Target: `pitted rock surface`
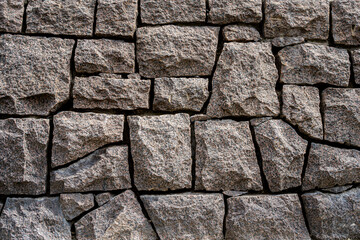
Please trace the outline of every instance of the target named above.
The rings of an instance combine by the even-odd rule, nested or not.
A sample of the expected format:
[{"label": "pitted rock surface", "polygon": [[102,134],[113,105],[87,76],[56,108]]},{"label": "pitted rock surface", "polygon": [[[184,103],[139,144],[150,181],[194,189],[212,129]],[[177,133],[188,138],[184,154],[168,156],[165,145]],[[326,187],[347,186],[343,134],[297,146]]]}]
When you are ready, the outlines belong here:
[{"label": "pitted rock surface", "polygon": [[245,25],[228,25],[224,27],[223,32],[223,36],[225,41],[237,41],[241,42],[256,41],[260,40],[261,38],[260,34],[256,28],[254,27],[249,26]]},{"label": "pitted rock surface", "polygon": [[360,85],[360,50],[353,50],[351,56],[352,54],[353,66],[355,82],[356,84]]},{"label": "pitted rock surface", "polygon": [[10,1],[1,1],[0,4],[0,32],[7,32],[20,33],[22,29],[23,20],[24,8],[26,0],[14,0]]},{"label": "pitted rock surface", "polygon": [[105,192],[105,193],[96,194],[95,197],[95,199],[98,205],[101,206],[108,202],[110,200],[116,195],[114,194],[109,192]]},{"label": "pitted rock surface", "polygon": [[78,216],[84,212],[94,207],[94,198],[93,194],[86,194],[74,193],[72,194],[61,194],[60,197],[60,204],[64,215],[67,220],[71,220]]},{"label": "pitted rock surface", "polygon": [[271,40],[273,46],[278,47],[283,47],[291,45],[300,44],[298,43],[302,43],[306,40],[302,37],[275,37],[277,38],[273,38],[272,41]]}]

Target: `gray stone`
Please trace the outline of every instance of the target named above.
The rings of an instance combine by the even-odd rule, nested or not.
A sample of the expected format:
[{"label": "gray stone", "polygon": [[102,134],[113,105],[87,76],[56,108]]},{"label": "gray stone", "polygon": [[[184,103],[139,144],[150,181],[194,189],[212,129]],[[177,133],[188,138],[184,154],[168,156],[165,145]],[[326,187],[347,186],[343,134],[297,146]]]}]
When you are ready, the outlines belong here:
[{"label": "gray stone", "polygon": [[158,24],[190,22],[205,22],[206,18],[206,0],[176,0],[178,1],[170,0],[164,0],[160,1],[156,0],[141,0],[141,22],[147,24]]},{"label": "gray stone", "polygon": [[196,189],[201,190],[213,191],[226,190],[262,190],[262,185],[259,166],[257,160],[254,146],[249,126],[249,122],[236,122],[232,120],[208,120],[210,121],[195,122],[196,154]]},{"label": "gray stone", "polygon": [[345,89],[335,88],[326,88],[323,92],[324,114],[324,139],[332,142],[336,142],[355,146],[360,147],[360,89],[354,88]]},{"label": "gray stone", "polygon": [[219,27],[184,26],[166,25],[167,26],[149,27],[145,27],[137,29],[137,60],[139,63],[140,76],[151,78],[159,77],[182,76],[210,76],[215,63],[215,59],[218,41]]},{"label": "gray stone", "polygon": [[232,197],[241,196],[246,194],[249,192],[243,191],[224,191],[223,194],[227,196]]},{"label": "gray stone", "polygon": [[337,239],[357,239],[360,235],[360,210],[359,206],[360,200],[360,188],[355,188],[340,194],[332,194],[316,192],[303,194],[302,197],[304,203],[306,214],[306,218],[308,219],[311,235],[315,238],[320,240]]},{"label": "gray stone", "polygon": [[85,194],[76,193],[72,194],[61,194],[60,197],[60,204],[65,217],[67,220],[71,220],[78,216],[84,212],[89,210],[94,207],[94,198],[93,194]]},{"label": "gray stone", "polygon": [[299,44],[304,42],[306,40],[302,37],[275,37],[277,38],[273,38],[272,41],[271,40],[273,46],[278,47],[283,47],[291,45]]},{"label": "gray stone", "polygon": [[280,0],[265,0],[265,13],[264,34],[266,38],[287,37],[303,37],[306,39],[317,39],[326,40],[329,35],[329,21],[330,5],[329,0],[286,0],[288,1]]},{"label": "gray stone", "polygon": [[327,46],[318,44],[305,43],[299,45],[286,47],[279,52],[281,67],[280,81],[284,83],[293,84],[303,84],[312,85],[322,83],[338,86],[348,86],[350,78],[350,62],[347,50]]},{"label": "gray stone", "polygon": [[86,155],[107,144],[117,142],[123,140],[124,116],[122,115],[114,115],[106,114],[88,113],[62,112],[54,116],[54,132],[52,154],[52,167],[55,167],[63,165],[78,159]]},{"label": "gray stone", "polygon": [[339,185],[343,185],[355,183],[360,183],[360,151],[349,149],[342,149],[320,144],[312,143],[309,156],[302,187],[303,190],[308,190],[318,188],[330,188]]},{"label": "gray stone", "polygon": [[130,130],[131,151],[134,164],[134,178],[135,184],[138,190],[156,190],[161,191],[189,188],[191,187],[191,167],[192,163],[191,154],[190,119],[188,114],[176,114],[174,115],[146,116],[129,116],[128,119]]},{"label": "gray stone", "polygon": [[189,110],[190,111],[200,111],[202,108],[209,95],[208,86],[209,79],[199,78],[169,78],[166,77],[162,78],[156,78],[154,84],[154,102],[153,104],[154,110],[173,111]]},{"label": "gray stone", "polygon": [[121,194],[120,194],[113,198],[107,203],[95,210],[87,214],[75,223],[76,237],[79,240],[111,239],[128,240],[136,239],[147,240],[157,240],[156,234],[148,221],[143,214],[141,207],[132,191],[129,190]]},{"label": "gray stone", "polygon": [[320,98],[319,89],[315,87],[307,86],[284,85],[283,88],[282,100],[283,104],[282,109],[282,115],[292,124],[298,126],[299,130],[303,133],[311,137],[318,139],[323,139],[323,134],[322,117],[320,111]]},{"label": "gray stone", "polygon": [[191,122],[200,121],[210,120],[211,118],[211,117],[205,114],[196,114],[191,116],[190,115],[190,120]]},{"label": "gray stone", "polygon": [[326,188],[321,190],[322,191],[330,193],[341,193],[350,189],[354,186],[352,185],[347,185],[345,186],[338,186],[330,188]]},{"label": "gray stone", "polygon": [[59,197],[46,197],[42,198],[8,198],[6,202],[0,218],[0,233],[1,239],[12,240],[43,240],[52,239],[71,240],[71,225],[65,219],[59,203]]},{"label": "gray stone", "polygon": [[351,52],[352,59],[353,63],[353,67],[354,73],[355,83],[360,85],[360,50],[355,50]]},{"label": "gray stone", "polygon": [[209,22],[215,24],[225,24],[238,22],[251,23],[259,23],[262,19],[262,0],[249,0],[245,1],[241,0],[209,0],[209,6],[210,10],[209,15]]},{"label": "gray stone", "polygon": [[128,146],[113,146],[98,150],[86,157],[74,163],[67,167],[52,171],[50,175],[50,193],[55,194],[65,192],[76,192],[99,191],[104,191],[124,189],[131,188],[131,184],[128,161]]},{"label": "gray stone", "polygon": [[49,120],[43,119],[35,119],[28,118],[24,119],[10,119],[0,120],[0,147],[1,151],[0,160],[0,194],[22,194],[37,195],[45,193],[47,166],[47,150],[49,139],[50,126],[49,125]]},{"label": "gray stone", "polygon": [[201,239],[214,240],[223,239],[223,221],[225,213],[225,207],[223,197],[221,194],[207,194],[185,193],[183,194],[159,195],[143,195],[141,198],[150,217],[155,226],[155,227],[160,239],[193,239],[191,240]]},{"label": "gray stone", "polygon": [[22,26],[24,10],[25,0],[18,0],[6,1],[4,0],[0,2],[0,32],[7,32],[20,33],[22,29]]},{"label": "gray stone", "polygon": [[60,2],[56,0],[29,0],[27,8],[26,32],[31,33],[43,33],[60,35],[92,36],[95,7],[96,0],[61,0]]},{"label": "gray stone", "polygon": [[229,212],[226,219],[226,234],[225,239],[235,239],[239,240],[258,239],[266,239],[270,240],[285,239],[305,239],[309,240],[311,239],[307,230],[302,213],[299,197],[295,194],[285,194],[281,195],[264,195],[246,196],[234,197],[227,199]]},{"label": "gray stone", "polygon": [[105,192],[105,193],[96,194],[95,197],[95,199],[98,205],[101,206],[103,205],[112,199],[115,195],[115,194],[109,192]]},{"label": "gray stone", "polygon": [[75,64],[76,72],[83,73],[133,73],[135,70],[135,47],[134,43],[125,42],[120,40],[100,39],[80,39],[78,43],[76,50],[75,59]]},{"label": "gray stone", "polygon": [[74,41],[69,39],[46,38],[14,35],[9,35],[5,34],[0,36],[0,67],[1,71],[0,78],[0,114],[37,115],[47,115],[51,112],[55,111],[62,103],[69,99],[70,91],[70,62]]},{"label": "gray stone", "polygon": [[207,114],[213,117],[236,116],[249,116],[253,117],[268,116],[277,116],[280,112],[279,101],[275,90],[275,86],[278,78],[278,71],[275,65],[275,59],[272,53],[270,43],[225,43],[223,50],[218,61],[213,79],[213,89],[211,98],[207,110]]},{"label": "gray stone", "polygon": [[4,205],[4,203],[0,201],[0,214],[2,210],[2,209]]},{"label": "gray stone", "polygon": [[266,179],[272,192],[277,192],[296,187],[301,186],[301,177],[307,145],[307,141],[301,138],[292,127],[281,120],[269,120],[255,127],[255,132],[256,140],[259,146],[263,163],[263,168]]},{"label": "gray stone", "polygon": [[225,41],[235,41],[244,42],[253,41],[257,41],[261,39],[260,34],[256,28],[251,26],[243,25],[228,25],[226,26],[225,26],[222,33]]}]

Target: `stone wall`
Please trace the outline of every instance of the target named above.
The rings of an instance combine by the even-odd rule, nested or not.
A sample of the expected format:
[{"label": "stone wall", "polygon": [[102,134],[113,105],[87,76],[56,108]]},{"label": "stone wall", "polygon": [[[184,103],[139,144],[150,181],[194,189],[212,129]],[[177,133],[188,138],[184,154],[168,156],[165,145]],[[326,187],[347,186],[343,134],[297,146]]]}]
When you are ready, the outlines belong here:
[{"label": "stone wall", "polygon": [[0,0],[0,240],[73,240],[212,239],[360,239],[360,2],[355,0],[72,0]]}]

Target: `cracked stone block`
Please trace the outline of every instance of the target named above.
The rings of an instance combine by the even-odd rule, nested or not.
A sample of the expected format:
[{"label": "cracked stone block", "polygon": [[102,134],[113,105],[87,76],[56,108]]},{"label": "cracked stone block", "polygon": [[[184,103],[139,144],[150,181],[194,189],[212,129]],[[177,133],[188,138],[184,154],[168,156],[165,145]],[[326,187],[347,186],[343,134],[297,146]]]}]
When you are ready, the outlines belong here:
[{"label": "cracked stone block", "polygon": [[337,239],[357,239],[360,235],[360,229],[359,225],[360,221],[360,210],[359,206],[360,200],[360,188],[353,188],[351,190],[338,194],[316,192],[303,194],[302,197],[304,203],[306,214],[306,218],[308,219],[311,235],[315,238],[320,240]]},{"label": "cracked stone block", "polygon": [[1,1],[0,4],[0,32],[5,32],[20,33],[22,29],[23,18],[24,10],[25,0],[13,0],[9,1]]},{"label": "cracked stone block", "polygon": [[254,127],[256,139],[260,149],[263,163],[263,168],[266,179],[272,192],[277,192],[296,187],[301,186],[301,177],[307,145],[307,141],[300,137],[291,126],[279,119],[266,121]]},{"label": "cracked stone block", "polygon": [[222,33],[225,41],[237,41],[242,42],[255,41],[259,41],[261,38],[260,34],[256,28],[251,26],[241,25],[228,25],[226,26],[225,26]]},{"label": "cracked stone block", "polygon": [[74,163],[67,167],[52,171],[50,175],[50,193],[55,194],[65,192],[77,192],[100,191],[104,191],[124,189],[131,188],[131,184],[128,161],[128,146],[112,146],[106,148],[100,149],[92,153],[86,157]]},{"label": "cracked stone block", "polygon": [[45,197],[41,198],[7,198],[5,205],[0,218],[0,233],[1,239],[12,240],[58,239],[67,240],[71,240],[71,226],[64,217],[59,201],[59,197]]},{"label": "cracked stone block", "polygon": [[142,0],[140,6],[141,4],[141,22],[147,24],[156,24],[179,23],[205,22],[206,18],[206,0],[176,0],[178,1],[170,0],[164,0],[160,1],[156,0]]},{"label": "cracked stone block", "polygon": [[343,149],[315,143],[312,143],[309,156],[302,187],[303,190],[309,190],[317,188],[327,188],[349,184],[356,183],[360,183],[360,151],[352,149]]},{"label": "cracked stone block", "polygon": [[63,0],[59,1],[53,0],[28,0],[28,4],[26,12],[27,16],[26,25],[26,33],[39,33],[59,35],[91,36],[93,31],[93,25],[96,0]]},{"label": "cracked stone block", "polygon": [[223,239],[223,221],[225,213],[225,207],[223,197],[221,194],[209,194],[186,193],[182,194],[162,195],[145,195],[141,196],[141,200],[142,200],[151,220],[154,224],[160,239],[201,239],[214,240]]},{"label": "cracked stone block", "polygon": [[85,194],[76,193],[72,194],[61,194],[60,197],[60,204],[64,215],[67,220],[71,220],[78,216],[84,212],[89,210],[94,207],[94,198],[93,194]]},{"label": "cracked stone block", "polygon": [[265,11],[264,34],[266,38],[287,37],[303,37],[306,39],[326,40],[329,35],[329,23],[330,5],[329,0],[265,0]]},{"label": "cracked stone block", "polygon": [[135,43],[126,42],[121,40],[101,39],[79,39],[78,42],[75,55],[75,66],[76,72],[81,73],[135,73]]},{"label": "cracked stone block", "polygon": [[195,186],[197,190],[217,191],[224,190],[262,190],[262,184],[260,172],[249,126],[249,122],[238,122],[231,120],[210,120],[206,121],[195,122],[196,154],[196,181]]},{"label": "cracked stone block", "polygon": [[217,64],[213,79],[213,84],[212,95],[207,110],[207,115],[214,117],[237,116],[257,117],[266,116],[275,116],[280,114],[280,104],[275,89],[276,84],[278,77],[278,71],[275,64],[275,59],[272,53],[270,43],[235,43],[225,43],[224,47]]},{"label": "cracked stone block", "polygon": [[283,47],[298,44],[302,43],[306,40],[302,37],[276,37],[271,40],[273,46],[278,47]]},{"label": "cracked stone block", "polygon": [[354,73],[355,83],[360,85],[360,50],[355,50],[351,52],[352,59],[353,63],[353,67]]},{"label": "cracked stone block", "polygon": [[167,26],[147,27],[142,27],[137,30],[137,60],[139,63],[140,76],[151,78],[161,77],[192,76],[210,76],[215,62],[216,52],[218,43],[219,27],[197,26],[185,26],[165,25]]},{"label": "cracked stone block", "polygon": [[153,240],[157,239],[156,234],[143,213],[141,207],[132,191],[128,190],[123,193],[116,196],[102,206],[94,210],[87,214],[75,223],[76,237],[78,240],[113,239],[130,239]]},{"label": "cracked stone block", "polygon": [[266,195],[244,196],[234,197],[227,199],[229,212],[226,218],[226,234],[225,239],[235,239],[239,240],[258,239],[311,239],[307,230],[304,219],[299,198],[296,194],[283,194],[281,195]]},{"label": "cracked stone block", "polygon": [[113,109],[130,110],[141,109],[149,109],[149,103],[151,83],[151,80],[129,79],[124,79],[115,75],[111,76],[107,76],[99,75],[101,76],[80,77],[76,77],[73,89],[73,107],[79,109]]},{"label": "cracked stone block", "polygon": [[57,167],[66,164],[83,157],[101,147],[107,144],[122,141],[123,137],[124,121],[124,115],[117,115],[93,113],[79,113],[67,111],[54,115],[54,132],[52,154],[52,167]]},{"label": "cracked stone block", "polygon": [[320,98],[319,89],[315,87],[307,86],[284,85],[283,88],[282,100],[283,104],[282,109],[282,115],[292,124],[298,126],[299,130],[303,133],[311,137],[318,139],[323,139],[323,131],[322,118],[320,110]]},{"label": "cracked stone block", "polygon": [[101,206],[103,205],[112,199],[115,195],[115,194],[109,192],[105,192],[105,193],[96,194],[95,197],[95,199],[98,205]]},{"label": "cracked stone block", "polygon": [[74,41],[69,39],[64,39],[10,35],[6,34],[0,36],[0,67],[1,71],[0,78],[0,114],[35,115],[47,115],[60,107],[60,105],[69,99],[71,78],[70,73],[70,62]]},{"label": "cracked stone block", "polygon": [[45,119],[35,119],[27,118],[25,119],[8,119],[0,120],[0,147],[1,151],[0,158],[0,194],[20,194],[37,195],[44,194],[46,190],[47,158],[47,151],[50,131],[49,120]]},{"label": "cracked stone block", "polygon": [[191,111],[195,111],[199,112],[202,108],[209,95],[208,86],[209,80],[202,78],[169,78],[166,77],[162,78],[156,78],[154,82],[154,102],[153,104],[154,110],[173,111],[179,111],[184,110]]},{"label": "cracked stone block", "polygon": [[301,84],[312,85],[322,83],[338,86],[348,86],[350,78],[350,62],[348,53],[346,49],[341,49],[318,44],[305,43],[299,45],[286,47],[279,52],[281,67],[280,82],[288,84]]},{"label": "cracked stone block", "polygon": [[332,142],[336,142],[349,145],[360,147],[360,89],[354,88],[343,89],[337,88],[328,88],[323,91],[324,115],[324,139]]},{"label": "cracked stone block", "polygon": [[150,190],[165,191],[169,189],[174,190],[179,189],[190,188],[192,179],[191,172],[192,161],[191,154],[190,119],[189,114],[182,114],[151,116],[129,116],[128,119],[130,131],[131,152],[134,163],[134,177],[135,185],[138,190]]}]

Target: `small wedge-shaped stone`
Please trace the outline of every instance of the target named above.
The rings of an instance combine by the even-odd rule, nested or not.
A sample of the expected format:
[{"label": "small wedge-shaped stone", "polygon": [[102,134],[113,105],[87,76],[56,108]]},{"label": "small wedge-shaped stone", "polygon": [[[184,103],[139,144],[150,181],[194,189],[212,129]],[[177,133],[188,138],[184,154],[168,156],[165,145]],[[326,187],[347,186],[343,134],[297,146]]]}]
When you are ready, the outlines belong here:
[{"label": "small wedge-shaped stone", "polygon": [[189,188],[191,187],[191,167],[192,163],[191,154],[190,119],[189,114],[176,114],[174,115],[146,116],[129,116],[128,119],[130,130],[131,151],[134,164],[134,178],[135,184],[138,190],[156,190],[161,191]]},{"label": "small wedge-shaped stone", "polygon": [[302,43],[306,40],[302,37],[275,37],[277,38],[273,38],[272,41],[271,40],[273,46],[278,47],[283,47],[298,44]]},{"label": "small wedge-shaped stone", "polygon": [[286,47],[279,52],[281,67],[280,81],[284,83],[293,84],[303,84],[312,85],[320,83],[324,83],[337,86],[348,86],[350,78],[350,62],[347,50],[316,44],[306,43],[298,45]]},{"label": "small wedge-shaped stone", "polygon": [[213,91],[207,111],[207,114],[214,117],[235,116],[249,116],[253,117],[266,116],[277,116],[280,112],[280,108],[278,98],[275,90],[275,86],[278,78],[278,72],[275,63],[275,59],[272,53],[270,43],[226,43],[218,61],[213,79]]},{"label": "small wedge-shaped stone", "polygon": [[302,194],[302,198],[304,203],[307,218],[309,223],[310,233],[313,237],[320,240],[339,239],[358,239],[360,235],[360,210],[359,206],[360,200],[360,188],[355,188],[339,194],[323,193],[319,192]]},{"label": "small wedge-shaped stone", "polygon": [[49,120],[43,119],[35,119],[27,118],[25,119],[12,119],[0,120],[0,147],[1,151],[0,156],[0,194],[26,194],[35,195],[44,194],[45,190],[47,169],[47,149],[48,145],[50,128],[49,124]]},{"label": "small wedge-shaped stone", "polygon": [[225,213],[225,207],[223,197],[221,194],[207,194],[186,193],[182,194],[162,195],[145,195],[141,196],[141,200],[142,200],[151,220],[154,224],[156,230],[159,235],[160,239],[182,239],[195,240],[199,239],[216,240],[223,239],[223,221]]},{"label": "small wedge-shaped stone", "polygon": [[37,115],[47,115],[57,109],[59,105],[68,99],[70,94],[70,62],[74,41],[69,39],[46,38],[15,35],[9,35],[5,34],[0,36],[0,67],[1,71],[0,78],[0,114]]},{"label": "small wedge-shaped stone", "polygon": [[286,194],[282,195],[266,195],[244,196],[234,197],[227,199],[229,212],[226,219],[226,234],[225,239],[230,240],[236,240],[263,239],[275,240],[279,239],[288,240],[296,239],[309,240],[311,239],[307,230],[303,216],[299,197],[295,194]]},{"label": "small wedge-shaped stone", "polygon": [[257,41],[261,39],[260,34],[256,28],[251,26],[241,25],[228,25],[224,27],[223,32],[223,36],[225,41],[235,41],[244,42],[253,41]]},{"label": "small wedge-shaped stone", "polygon": [[307,141],[301,138],[291,126],[281,120],[268,120],[254,127],[255,131],[256,139],[260,149],[263,162],[263,170],[271,191],[274,192],[278,192],[287,189],[297,187],[301,185],[301,177],[307,145]]},{"label": "small wedge-shaped stone", "polygon": [[57,239],[66,240],[71,240],[71,225],[65,219],[59,203],[59,197],[46,197],[42,198],[8,198],[6,202],[0,218],[0,238],[5,240],[53,240]]},{"label": "small wedge-shaped stone", "polygon": [[320,111],[320,96],[318,88],[309,86],[284,85],[283,88],[282,100],[283,102],[282,113],[285,118],[292,124],[298,126],[300,131],[305,134],[314,138],[319,139],[323,139],[323,134],[322,117]]},{"label": "small wedge-shaped stone", "polygon": [[354,50],[353,52],[352,50],[351,56],[352,54],[353,67],[355,80],[356,84],[359,84],[360,86],[360,50]]},{"label": "small wedge-shaped stone", "polygon": [[73,194],[61,194],[60,197],[60,204],[65,217],[67,220],[71,220],[78,216],[84,212],[94,207],[94,198],[93,194],[85,194],[75,193]]},{"label": "small wedge-shaped stone", "polygon": [[4,1],[0,1],[0,32],[7,32],[20,33],[22,29],[22,25],[23,19],[25,0],[14,0],[8,1],[2,0]]},{"label": "small wedge-shaped stone", "polygon": [[100,39],[83,39],[78,41],[75,56],[75,64],[76,72],[83,73],[134,73],[135,69],[135,47],[134,43],[125,42],[120,40]]},{"label": "small wedge-shaped stone", "polygon": [[304,190],[308,190],[318,188],[330,188],[339,185],[343,185],[355,183],[360,183],[360,151],[349,149],[342,149],[320,144],[312,143],[309,156],[302,188]]},{"label": "small wedge-shaped stone", "polygon": [[210,76],[215,63],[215,59],[218,41],[219,27],[183,26],[167,25],[156,27],[145,27],[137,29],[137,59],[141,76],[151,78],[160,77],[183,76]]},{"label": "small wedge-shaped stone", "polygon": [[116,196],[99,208],[87,214],[75,223],[76,233],[76,239],[81,240],[132,240],[136,239],[147,240],[157,240],[156,234],[148,221],[143,214],[141,207],[132,191],[129,190]]},{"label": "small wedge-shaped stone", "polygon": [[124,116],[122,115],[114,115],[106,114],[88,113],[62,112],[54,116],[54,132],[52,154],[52,167],[60,166],[73,161],[86,155],[107,144],[123,140]]},{"label": "small wedge-shaped stone", "polygon": [[259,166],[257,160],[254,146],[249,126],[249,122],[236,122],[232,120],[212,120],[208,121],[203,121],[195,122],[196,154],[196,189],[209,191],[232,190],[262,190],[262,185]]},{"label": "small wedge-shaped stone", "polygon": [[324,111],[324,139],[333,142],[343,143],[360,147],[360,89],[356,88],[343,89],[337,88],[328,88],[323,91]]}]

